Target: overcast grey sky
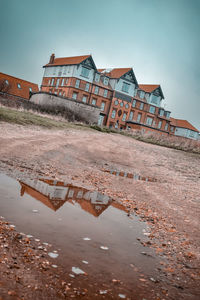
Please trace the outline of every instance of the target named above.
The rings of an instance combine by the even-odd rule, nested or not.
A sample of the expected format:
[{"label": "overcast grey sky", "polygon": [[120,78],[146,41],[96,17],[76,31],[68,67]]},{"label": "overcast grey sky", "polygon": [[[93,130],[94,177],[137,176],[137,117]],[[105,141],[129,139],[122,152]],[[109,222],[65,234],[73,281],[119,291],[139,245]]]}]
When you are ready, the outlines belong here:
[{"label": "overcast grey sky", "polygon": [[92,54],[97,67],[133,67],[138,83],[145,83],[160,84],[165,97],[165,108],[171,111],[173,117],[186,119],[200,130],[200,10],[200,0],[72,0],[17,0],[0,0],[0,71],[24,79],[41,84],[43,72],[42,66],[48,62],[50,54],[54,52],[57,57]]}]

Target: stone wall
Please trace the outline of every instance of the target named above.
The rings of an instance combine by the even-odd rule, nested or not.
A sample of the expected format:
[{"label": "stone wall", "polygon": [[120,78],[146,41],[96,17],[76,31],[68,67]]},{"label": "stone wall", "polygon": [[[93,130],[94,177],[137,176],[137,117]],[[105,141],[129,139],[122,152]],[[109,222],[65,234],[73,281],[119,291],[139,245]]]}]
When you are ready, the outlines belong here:
[{"label": "stone wall", "polygon": [[84,103],[71,99],[66,98],[61,96],[52,95],[48,93],[42,92],[38,92],[40,93],[35,93],[31,96],[30,101],[34,103],[39,105],[49,107],[47,106],[54,107],[52,106],[59,107],[65,107],[77,114],[83,119],[87,120],[88,122],[92,124],[96,124],[98,123],[99,115],[101,111],[99,107],[92,105]]}]

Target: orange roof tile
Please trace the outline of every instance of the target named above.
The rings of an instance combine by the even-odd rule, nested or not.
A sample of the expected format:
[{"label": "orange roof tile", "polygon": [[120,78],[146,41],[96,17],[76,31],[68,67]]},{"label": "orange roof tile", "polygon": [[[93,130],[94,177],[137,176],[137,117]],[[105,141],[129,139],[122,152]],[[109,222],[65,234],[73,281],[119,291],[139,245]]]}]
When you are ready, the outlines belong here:
[{"label": "orange roof tile", "polygon": [[200,132],[186,120],[171,118],[170,119],[171,126],[179,127],[188,129],[198,132]]},{"label": "orange roof tile", "polygon": [[92,55],[86,55],[82,56],[66,57],[59,58],[55,58],[53,63],[51,64],[49,63],[44,66],[44,67],[47,66],[53,66],[58,65],[56,66],[63,65],[75,65],[79,64],[91,56]]},{"label": "orange roof tile", "polygon": [[[112,69],[98,69],[98,71],[102,73],[103,72],[105,72],[103,73],[111,78],[119,78],[125,74],[133,68],[114,68]],[[105,71],[108,70],[108,72]]]},{"label": "orange roof tile", "polygon": [[139,89],[140,89],[146,92],[151,93],[152,92],[159,87],[160,87],[160,85],[156,85],[146,84],[139,84]]},{"label": "orange roof tile", "polygon": [[[9,89],[4,91],[9,94],[27,99],[29,99],[29,88],[33,89],[32,90],[32,92],[37,92],[39,91],[38,86],[37,84],[21,79],[15,77],[10,75],[5,74],[0,72],[0,82],[7,80],[9,84],[8,88]],[[21,88],[18,88],[18,84],[20,84]]]}]

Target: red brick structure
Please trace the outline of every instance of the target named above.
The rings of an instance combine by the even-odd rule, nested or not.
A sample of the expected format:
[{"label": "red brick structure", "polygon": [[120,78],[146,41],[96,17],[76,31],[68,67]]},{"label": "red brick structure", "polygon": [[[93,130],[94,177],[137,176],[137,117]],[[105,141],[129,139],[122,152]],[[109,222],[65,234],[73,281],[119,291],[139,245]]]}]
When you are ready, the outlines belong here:
[{"label": "red brick structure", "polygon": [[164,96],[160,85],[138,84],[136,77],[132,68],[121,68],[97,69],[91,55],[57,58],[52,54],[48,63],[44,67],[45,69],[41,87],[41,91],[63,96],[69,98],[75,99],[82,102],[98,106],[101,108],[101,112],[98,124],[121,129],[130,129],[155,132],[165,135],[169,135],[173,131],[170,131],[170,111],[165,110],[162,106],[162,102]]},{"label": "red brick structure", "polygon": [[38,92],[39,91],[38,86],[38,85],[31,82],[14,77],[0,72],[0,93],[12,98],[17,99],[17,97],[25,99],[29,99],[30,97],[30,93]]}]

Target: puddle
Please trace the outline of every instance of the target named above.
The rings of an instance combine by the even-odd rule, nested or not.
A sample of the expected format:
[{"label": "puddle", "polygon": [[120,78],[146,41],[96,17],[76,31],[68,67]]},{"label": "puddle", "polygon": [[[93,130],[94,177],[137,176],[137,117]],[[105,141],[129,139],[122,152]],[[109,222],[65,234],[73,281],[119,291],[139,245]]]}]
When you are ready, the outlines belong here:
[{"label": "puddle", "polygon": [[157,179],[152,177],[145,177],[138,174],[134,173],[121,172],[113,170],[101,170],[104,172],[109,173],[113,175],[123,177],[130,178],[136,180],[140,180],[148,182],[157,182]]},{"label": "puddle", "polygon": [[[115,278],[125,284],[127,289],[133,293],[137,294],[138,284],[138,279],[141,273],[149,278],[156,277],[155,270],[159,260],[155,256],[151,249],[143,246],[138,240],[145,241],[149,238],[144,236],[144,232],[148,232],[149,228],[145,222],[141,222],[138,216],[128,217],[126,208],[114,201],[109,197],[98,192],[92,191],[63,182],[54,180],[45,179],[17,181],[3,174],[0,174],[0,209],[1,215],[14,225],[18,232],[23,232],[27,235],[31,235],[37,240],[45,241],[44,245],[52,244],[53,249],[59,249],[59,255],[54,251],[44,253],[52,260],[56,261],[57,265],[52,265],[52,267],[62,266],[69,275],[71,271],[74,273],[81,271],[88,274],[92,280],[100,283],[111,282]],[[84,272],[80,269],[84,262]],[[145,252],[147,255],[141,254]]]}]

